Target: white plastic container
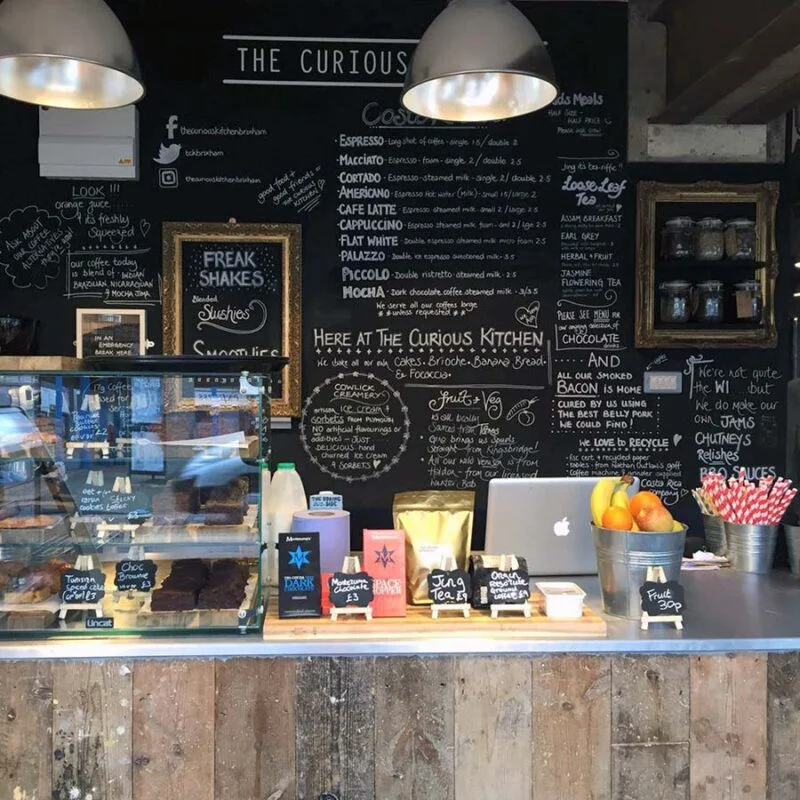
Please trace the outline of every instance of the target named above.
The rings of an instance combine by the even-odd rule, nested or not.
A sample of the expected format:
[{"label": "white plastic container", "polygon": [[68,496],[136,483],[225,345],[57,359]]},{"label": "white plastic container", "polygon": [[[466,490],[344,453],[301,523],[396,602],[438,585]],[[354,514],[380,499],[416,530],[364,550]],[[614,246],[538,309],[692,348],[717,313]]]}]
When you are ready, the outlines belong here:
[{"label": "white plastic container", "polygon": [[279,534],[291,532],[294,512],[308,509],[307,498],[302,481],[295,468],[295,464],[290,462],[279,463],[270,483],[267,504],[267,536],[270,585],[277,585],[278,577],[276,549]]},{"label": "white plastic container", "polygon": [[536,588],[541,592],[545,599],[545,613],[548,618],[559,619],[581,619],[583,611],[583,604],[586,594],[577,584],[570,582],[542,582],[536,584]]}]

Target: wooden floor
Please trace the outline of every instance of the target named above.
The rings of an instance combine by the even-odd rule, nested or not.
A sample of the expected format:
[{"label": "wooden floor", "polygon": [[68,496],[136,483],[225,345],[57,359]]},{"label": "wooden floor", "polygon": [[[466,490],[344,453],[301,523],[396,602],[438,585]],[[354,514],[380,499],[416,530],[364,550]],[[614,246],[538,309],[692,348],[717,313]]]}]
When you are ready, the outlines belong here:
[{"label": "wooden floor", "polygon": [[248,659],[217,661],[0,662],[0,800],[314,800],[325,791],[344,800],[659,800],[663,798],[781,800],[800,797],[800,654],[681,657],[508,657]]}]

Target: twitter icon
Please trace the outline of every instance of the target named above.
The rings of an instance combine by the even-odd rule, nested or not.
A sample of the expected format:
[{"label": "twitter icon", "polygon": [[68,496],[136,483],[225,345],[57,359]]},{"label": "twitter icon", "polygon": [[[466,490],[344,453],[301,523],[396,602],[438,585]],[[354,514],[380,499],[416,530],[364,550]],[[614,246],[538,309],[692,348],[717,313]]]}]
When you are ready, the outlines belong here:
[{"label": "twitter icon", "polygon": [[181,145],[177,143],[173,143],[168,146],[161,144],[159,148],[159,153],[157,157],[153,159],[156,163],[164,165],[170,164],[174,162],[179,158],[181,150]]}]

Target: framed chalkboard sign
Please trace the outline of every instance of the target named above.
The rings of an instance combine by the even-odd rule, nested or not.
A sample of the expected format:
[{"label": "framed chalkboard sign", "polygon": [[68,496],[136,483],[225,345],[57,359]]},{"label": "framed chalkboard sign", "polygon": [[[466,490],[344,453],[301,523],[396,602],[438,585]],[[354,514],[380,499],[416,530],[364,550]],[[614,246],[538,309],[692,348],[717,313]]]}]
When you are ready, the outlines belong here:
[{"label": "framed chalkboard sign", "polygon": [[145,355],[147,346],[145,309],[87,309],[81,308],[76,310],[76,352],[77,358],[104,356],[122,356]]},{"label": "framed chalkboard sign", "polygon": [[273,378],[271,402],[273,416],[299,416],[301,400],[301,226],[288,224],[190,223],[168,222],[163,227],[164,310],[163,315],[165,353],[260,358],[283,355],[290,359],[285,372]]}]

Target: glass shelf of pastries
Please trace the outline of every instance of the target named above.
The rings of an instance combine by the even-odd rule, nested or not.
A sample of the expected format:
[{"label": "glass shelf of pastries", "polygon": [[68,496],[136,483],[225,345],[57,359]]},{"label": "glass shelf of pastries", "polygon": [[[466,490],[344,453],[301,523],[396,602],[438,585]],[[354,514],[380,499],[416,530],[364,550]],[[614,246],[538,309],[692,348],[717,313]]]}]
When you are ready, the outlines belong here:
[{"label": "glass shelf of pastries", "polygon": [[225,371],[196,373],[151,371],[0,373],[0,636],[248,632],[260,630],[263,613],[261,594],[260,476],[269,459],[270,371],[240,373],[230,363]]}]

